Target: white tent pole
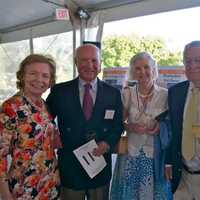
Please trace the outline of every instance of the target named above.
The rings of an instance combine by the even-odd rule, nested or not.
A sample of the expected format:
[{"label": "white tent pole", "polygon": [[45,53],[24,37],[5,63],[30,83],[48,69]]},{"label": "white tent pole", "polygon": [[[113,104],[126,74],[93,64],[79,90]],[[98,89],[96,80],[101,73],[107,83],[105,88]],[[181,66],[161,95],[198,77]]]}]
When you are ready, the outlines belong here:
[{"label": "white tent pole", "polygon": [[29,44],[30,50],[30,54],[33,54],[34,52],[33,42],[32,31],[32,27],[30,30]]},{"label": "white tent pole", "polygon": [[76,42],[76,29],[73,25],[73,78],[77,77],[76,76],[76,71],[75,58]]}]

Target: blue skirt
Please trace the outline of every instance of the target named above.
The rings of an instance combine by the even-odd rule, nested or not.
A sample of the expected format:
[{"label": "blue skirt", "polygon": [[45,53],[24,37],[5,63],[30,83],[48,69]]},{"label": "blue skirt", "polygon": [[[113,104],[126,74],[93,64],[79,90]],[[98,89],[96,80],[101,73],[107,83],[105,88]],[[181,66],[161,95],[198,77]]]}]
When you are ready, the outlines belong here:
[{"label": "blue skirt", "polygon": [[170,186],[171,185],[164,180],[154,182],[154,169],[153,165],[154,161],[152,158],[147,157],[142,150],[139,155],[135,157],[128,155],[118,155],[117,159],[112,180],[111,185],[110,196],[110,200],[171,200],[172,196]]}]

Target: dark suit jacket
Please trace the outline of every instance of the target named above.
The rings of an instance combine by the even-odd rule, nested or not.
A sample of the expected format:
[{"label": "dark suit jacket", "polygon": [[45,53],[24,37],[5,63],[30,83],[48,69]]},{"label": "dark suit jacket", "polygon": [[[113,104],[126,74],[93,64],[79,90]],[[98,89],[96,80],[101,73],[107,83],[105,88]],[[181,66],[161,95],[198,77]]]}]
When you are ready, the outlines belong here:
[{"label": "dark suit jacket", "polygon": [[[61,135],[61,139],[64,147],[58,151],[59,166],[62,184],[65,186],[76,190],[83,189],[95,188],[103,185],[109,183],[111,176],[111,151],[103,155],[108,165],[102,170],[102,172],[92,179],[90,179],[74,155],[72,151],[86,142],[86,134],[90,133],[95,135],[96,142],[105,141],[110,145],[111,149],[115,146],[123,130],[122,115],[122,105],[120,91],[106,84],[98,79],[97,86],[97,94],[92,116],[89,122],[85,120],[80,101],[78,85],[78,78],[71,81],[58,84],[53,87],[50,94],[47,99],[47,104],[53,116],[58,118],[58,124]],[[115,111],[113,119],[104,119],[105,113],[107,109]]]},{"label": "dark suit jacket", "polygon": [[189,81],[185,81],[175,85],[170,88],[169,89],[168,94],[169,114],[170,122],[171,120],[172,137],[170,145],[168,148],[167,153],[166,164],[172,164],[173,168],[172,167],[173,171],[172,188],[173,192],[176,190],[180,181],[182,168],[182,154],[181,150],[182,142],[182,132],[183,126],[182,128],[183,122],[184,108],[186,100],[188,88],[189,86]]}]

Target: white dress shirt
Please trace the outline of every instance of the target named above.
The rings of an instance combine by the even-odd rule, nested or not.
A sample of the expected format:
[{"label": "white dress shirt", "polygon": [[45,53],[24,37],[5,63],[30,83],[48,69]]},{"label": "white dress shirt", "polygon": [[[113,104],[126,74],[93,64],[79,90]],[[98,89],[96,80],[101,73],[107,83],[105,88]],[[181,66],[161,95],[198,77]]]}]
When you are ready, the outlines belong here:
[{"label": "white dress shirt", "polygon": [[[92,89],[91,87],[90,93],[92,97],[93,101],[93,106],[95,103],[97,92],[97,78],[95,79],[94,80],[90,82]],[[88,82],[86,82],[79,77],[79,92],[81,107],[83,104],[83,98],[85,89],[84,85]]]}]

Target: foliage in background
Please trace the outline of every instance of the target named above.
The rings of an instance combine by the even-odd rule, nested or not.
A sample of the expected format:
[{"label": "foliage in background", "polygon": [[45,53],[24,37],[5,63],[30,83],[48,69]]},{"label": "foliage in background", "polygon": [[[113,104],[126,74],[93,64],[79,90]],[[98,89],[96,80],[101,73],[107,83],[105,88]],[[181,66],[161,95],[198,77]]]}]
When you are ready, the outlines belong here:
[{"label": "foliage in background", "polygon": [[127,66],[129,65],[129,61],[132,56],[139,52],[146,51],[152,54],[160,66],[180,65],[182,64],[181,59],[182,61],[182,57],[181,52],[172,52],[167,48],[165,43],[162,39],[154,37],[140,37],[134,34],[135,35],[125,36],[111,36],[107,37],[103,40],[102,59],[102,66],[105,67],[123,66]]}]

